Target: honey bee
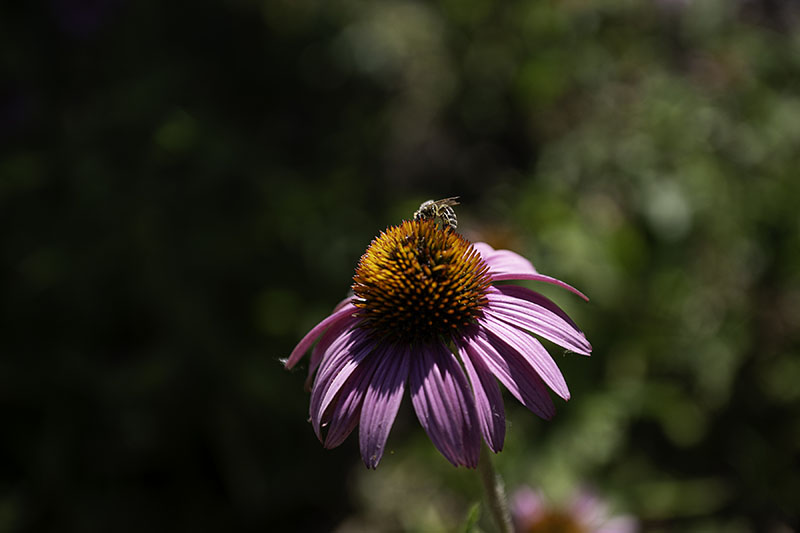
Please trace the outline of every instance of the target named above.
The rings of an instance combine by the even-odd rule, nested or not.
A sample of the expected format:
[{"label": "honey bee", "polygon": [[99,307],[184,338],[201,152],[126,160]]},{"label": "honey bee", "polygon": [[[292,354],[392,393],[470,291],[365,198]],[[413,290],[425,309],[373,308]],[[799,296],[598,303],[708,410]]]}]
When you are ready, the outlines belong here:
[{"label": "honey bee", "polygon": [[437,200],[428,200],[422,203],[419,208],[414,214],[414,220],[431,219],[439,219],[443,225],[447,225],[454,230],[457,228],[457,218],[453,206],[459,205],[458,196]]}]

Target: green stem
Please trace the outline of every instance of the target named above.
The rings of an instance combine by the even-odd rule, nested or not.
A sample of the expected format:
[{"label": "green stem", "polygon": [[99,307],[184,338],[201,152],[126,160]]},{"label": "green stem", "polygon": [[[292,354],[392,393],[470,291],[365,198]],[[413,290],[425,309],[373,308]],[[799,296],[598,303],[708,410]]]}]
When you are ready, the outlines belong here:
[{"label": "green stem", "polygon": [[512,533],[513,529],[506,499],[503,481],[501,477],[495,472],[489,450],[486,445],[482,444],[478,468],[486,496],[487,504],[500,533]]}]

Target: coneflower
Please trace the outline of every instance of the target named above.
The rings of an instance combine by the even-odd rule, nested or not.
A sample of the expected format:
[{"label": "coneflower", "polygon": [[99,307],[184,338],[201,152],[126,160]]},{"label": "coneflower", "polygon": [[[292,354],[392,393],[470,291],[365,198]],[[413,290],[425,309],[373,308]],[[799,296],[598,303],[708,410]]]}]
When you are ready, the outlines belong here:
[{"label": "coneflower", "polygon": [[548,388],[565,400],[571,396],[558,366],[533,333],[576,353],[590,355],[591,345],[570,318],[550,300],[535,291],[518,285],[496,284],[508,280],[530,280],[554,284],[585,298],[581,292],[561,281],[538,273],[528,260],[509,250],[496,250],[484,243],[471,243],[451,228],[432,219],[421,218],[390,227],[374,239],[362,257],[353,278],[353,297],[339,304],[332,314],[318,324],[301,340],[284,364],[288,368],[295,366],[318,338],[310,359],[309,380],[313,379],[309,414],[315,432],[326,448],[339,446],[358,424],[361,456],[368,468],[377,468],[406,388],[409,392],[416,415],[435,446],[452,464],[475,468],[479,460],[481,435],[492,452],[501,451],[505,435],[505,414],[498,380],[523,404],[541,418],[550,419],[555,410]]}]

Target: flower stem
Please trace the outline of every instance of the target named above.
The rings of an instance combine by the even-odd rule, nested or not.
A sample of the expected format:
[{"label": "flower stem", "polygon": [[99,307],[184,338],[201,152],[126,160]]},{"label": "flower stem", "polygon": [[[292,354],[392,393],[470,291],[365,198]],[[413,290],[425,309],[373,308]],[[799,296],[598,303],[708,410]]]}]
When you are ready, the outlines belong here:
[{"label": "flower stem", "polygon": [[513,529],[505,493],[504,485],[501,477],[495,472],[489,450],[483,442],[482,444],[478,468],[486,496],[486,500],[489,508],[500,533],[512,533]]}]

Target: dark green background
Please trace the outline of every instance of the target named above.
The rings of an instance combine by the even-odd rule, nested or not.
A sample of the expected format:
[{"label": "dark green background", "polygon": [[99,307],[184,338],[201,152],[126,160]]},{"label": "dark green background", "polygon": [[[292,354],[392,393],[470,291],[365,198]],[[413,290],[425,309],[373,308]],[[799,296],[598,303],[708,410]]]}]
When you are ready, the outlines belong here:
[{"label": "dark green background", "polygon": [[508,444],[497,462],[511,489],[523,483],[542,488],[556,500],[587,484],[622,511],[639,517],[646,531],[784,531],[798,520],[800,429],[800,8],[790,1],[476,0],[405,1],[289,0],[178,3],[113,0],[53,0],[0,6],[0,321],[0,531],[327,531],[456,529],[481,494],[474,472],[454,469],[433,449],[405,401],[379,470],[365,471],[352,436],[339,450],[323,451],[308,423],[304,371],[285,372],[279,359],[346,294],[354,266],[374,234],[410,215],[424,199],[461,195],[460,228],[467,236],[529,256],[539,270],[574,284],[593,299],[586,305],[567,292],[547,290],[581,325],[596,349],[589,360],[550,346],[574,395],[547,424],[508,399]]}]

